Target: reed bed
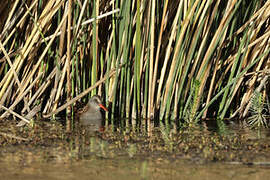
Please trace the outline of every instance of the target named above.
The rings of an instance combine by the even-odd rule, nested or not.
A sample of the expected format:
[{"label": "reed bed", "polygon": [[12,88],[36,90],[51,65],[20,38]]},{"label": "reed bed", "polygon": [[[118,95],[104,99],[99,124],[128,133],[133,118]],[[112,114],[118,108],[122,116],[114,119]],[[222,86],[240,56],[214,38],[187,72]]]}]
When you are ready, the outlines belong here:
[{"label": "reed bed", "polygon": [[[113,120],[115,117],[183,120],[189,123],[197,122],[202,119],[213,118],[223,119],[236,117],[241,118],[252,116],[250,110],[254,105],[251,100],[254,96],[260,94],[260,101],[268,103],[269,77],[270,25],[270,1],[226,0],[211,1],[193,0],[160,1],[102,0],[89,1],[33,0],[24,1],[15,0],[6,2],[1,14],[0,55],[0,103],[1,118],[6,118],[10,113],[27,122],[39,112],[45,117],[51,117],[62,112],[67,115],[74,115],[76,105],[87,101],[89,97],[95,94],[101,94],[111,113],[106,117]],[[264,113],[269,114],[268,107]]]}]

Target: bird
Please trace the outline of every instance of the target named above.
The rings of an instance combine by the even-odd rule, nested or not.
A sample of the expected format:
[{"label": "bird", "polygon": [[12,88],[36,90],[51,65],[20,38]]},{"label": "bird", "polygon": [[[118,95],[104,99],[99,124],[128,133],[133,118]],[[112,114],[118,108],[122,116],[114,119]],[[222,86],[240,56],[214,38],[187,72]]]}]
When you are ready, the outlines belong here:
[{"label": "bird", "polygon": [[95,95],[93,96],[92,96],[87,104],[83,109],[83,111],[79,113],[79,116],[80,122],[83,126],[87,126],[87,129],[91,131],[97,131],[101,129],[102,127],[102,123],[103,117],[101,111],[101,109],[108,112],[108,109],[103,105],[101,101],[101,97],[99,95]]}]

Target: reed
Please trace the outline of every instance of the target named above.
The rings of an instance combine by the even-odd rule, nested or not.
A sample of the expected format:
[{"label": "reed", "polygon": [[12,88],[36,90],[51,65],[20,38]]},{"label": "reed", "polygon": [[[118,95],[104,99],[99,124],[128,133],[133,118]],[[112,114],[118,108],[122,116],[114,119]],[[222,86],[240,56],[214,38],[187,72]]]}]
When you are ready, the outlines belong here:
[{"label": "reed", "polygon": [[[7,118],[10,112],[18,114],[21,119],[28,122],[24,117],[34,108],[41,105],[40,111],[45,118],[61,112],[67,107],[66,115],[72,115],[78,102],[85,102],[90,96],[100,93],[112,112],[106,118],[124,117],[131,118],[182,119],[189,123],[194,123],[201,119],[214,118],[222,119],[237,117],[254,117],[252,99],[255,91],[264,95],[260,97],[264,103],[269,98],[267,93],[269,72],[270,2],[255,0],[251,2],[247,0],[218,1],[184,0],[170,1],[144,0],[140,1],[122,0],[68,1],[53,0],[41,1],[23,1],[13,0],[4,5],[8,10],[1,15],[0,54],[0,103],[1,118]],[[72,122],[67,122],[67,129]],[[265,119],[262,124],[267,124]]]}]

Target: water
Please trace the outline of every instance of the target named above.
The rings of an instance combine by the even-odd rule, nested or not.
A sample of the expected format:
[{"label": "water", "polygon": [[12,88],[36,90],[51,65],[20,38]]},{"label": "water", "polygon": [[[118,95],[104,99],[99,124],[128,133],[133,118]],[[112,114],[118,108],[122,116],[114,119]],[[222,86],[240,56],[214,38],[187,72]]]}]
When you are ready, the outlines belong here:
[{"label": "water", "polygon": [[[0,135],[0,169],[1,179],[7,179],[11,180],[26,179],[66,179],[118,179],[187,179],[220,179],[269,179],[270,165],[270,151],[269,130],[258,131],[234,126],[227,129],[220,134],[215,129],[204,126],[177,130],[174,126],[167,126],[153,127],[149,130],[143,124],[139,127],[115,128],[109,127],[102,133],[89,133],[82,129],[78,129],[69,134],[65,133],[62,127],[51,123],[45,125],[43,121],[40,125],[37,123],[33,129],[21,128],[10,130],[13,125],[5,125],[6,129],[2,127],[0,128],[7,134],[11,134],[16,135],[13,137]],[[28,139],[29,141],[19,140],[20,136]]]},{"label": "water", "polygon": [[94,179],[99,180],[110,179],[114,180],[125,179],[133,180],[142,179],[190,179],[188,180],[197,179],[217,180],[228,179],[246,180],[249,179],[269,179],[269,167],[267,166],[230,165],[225,163],[212,163],[197,165],[199,164],[190,163],[180,160],[175,160],[174,162],[163,160],[152,160],[134,159],[126,157],[121,158],[107,159],[101,159],[83,160],[74,162],[62,163],[48,162],[50,163],[32,162],[31,164],[17,163],[12,162],[0,163],[0,169],[1,179],[17,180],[21,179],[25,180],[38,179],[42,180],[55,179],[59,180],[76,179]]}]

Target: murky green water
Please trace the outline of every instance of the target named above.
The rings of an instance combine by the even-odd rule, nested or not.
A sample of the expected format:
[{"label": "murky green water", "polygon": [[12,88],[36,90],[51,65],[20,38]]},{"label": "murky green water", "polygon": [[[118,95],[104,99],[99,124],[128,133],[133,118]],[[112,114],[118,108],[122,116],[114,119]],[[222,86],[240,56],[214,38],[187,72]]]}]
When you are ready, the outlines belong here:
[{"label": "murky green water", "polygon": [[25,163],[3,162],[0,163],[0,169],[1,179],[17,180],[21,179],[25,180],[38,179],[42,180],[53,179],[65,180],[70,179],[102,179],[100,180],[109,179],[115,180],[122,179],[167,179],[190,179],[188,180],[197,179],[219,180],[226,179],[241,179],[245,180],[250,179],[269,179],[270,168],[267,166],[230,165],[225,163],[209,163],[200,165],[180,160],[169,161],[163,160],[152,160],[134,159],[126,157],[120,157],[122,158],[106,159],[95,159],[84,161],[86,160],[64,163],[43,163],[33,162],[30,164]]},{"label": "murky green water", "polygon": [[61,126],[43,123],[36,124],[34,128],[17,128],[13,125],[6,125],[2,127],[0,142],[0,179],[18,180],[35,179],[106,179],[156,179],[206,179],[210,180],[223,179],[269,179],[270,167],[270,147],[269,130],[257,131],[237,128],[226,131],[225,134],[220,134],[215,131],[209,131],[207,127],[201,128],[175,130],[175,128],[157,127],[147,131],[145,127],[123,128],[109,128],[101,133],[88,133],[83,129],[79,129],[71,133],[65,133]]}]

